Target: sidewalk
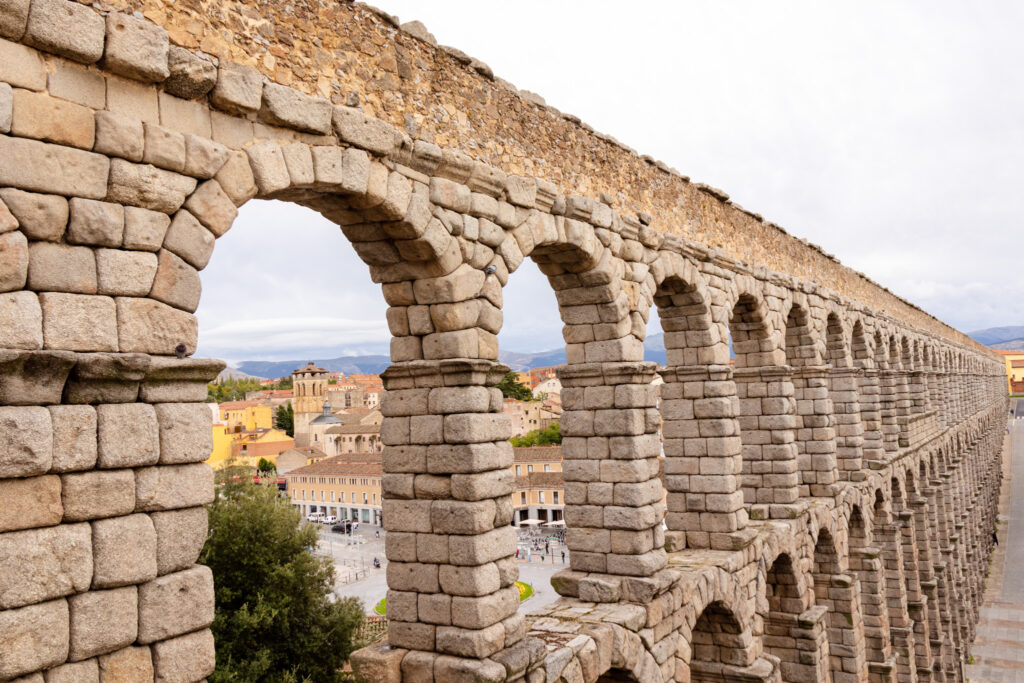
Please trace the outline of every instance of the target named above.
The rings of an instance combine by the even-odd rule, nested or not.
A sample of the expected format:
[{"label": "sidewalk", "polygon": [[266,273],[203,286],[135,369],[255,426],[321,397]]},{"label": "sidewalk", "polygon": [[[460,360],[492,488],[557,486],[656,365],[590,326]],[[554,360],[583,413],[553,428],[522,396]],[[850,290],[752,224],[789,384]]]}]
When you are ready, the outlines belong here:
[{"label": "sidewalk", "polygon": [[[1024,572],[1020,571],[1024,563],[1024,424],[1018,427],[1013,419],[1011,432],[1006,445],[1011,449],[1010,457],[1004,457],[1003,480],[1000,492],[998,535],[999,545],[994,549],[974,643],[971,649],[972,659],[965,669],[970,683],[1024,683]],[[1009,574],[1004,574],[1004,567],[1009,567]]]}]

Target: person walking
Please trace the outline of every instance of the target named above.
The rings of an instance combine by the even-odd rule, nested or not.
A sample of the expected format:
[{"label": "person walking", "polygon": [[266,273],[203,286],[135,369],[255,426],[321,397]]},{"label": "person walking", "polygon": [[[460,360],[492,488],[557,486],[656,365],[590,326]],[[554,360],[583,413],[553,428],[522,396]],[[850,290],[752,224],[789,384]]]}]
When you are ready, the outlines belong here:
[{"label": "person walking", "polygon": [[561,552],[561,556],[562,564],[565,564],[565,552],[564,550]]}]

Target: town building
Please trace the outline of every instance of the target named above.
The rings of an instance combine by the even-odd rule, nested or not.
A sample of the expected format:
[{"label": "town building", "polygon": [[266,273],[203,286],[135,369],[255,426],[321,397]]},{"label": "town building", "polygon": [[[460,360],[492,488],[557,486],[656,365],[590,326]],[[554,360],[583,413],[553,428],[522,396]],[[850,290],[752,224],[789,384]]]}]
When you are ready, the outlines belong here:
[{"label": "town building", "polygon": [[328,457],[324,452],[314,447],[302,447],[289,449],[277,457],[276,464],[277,474],[281,477],[296,469],[310,465],[325,459]]},{"label": "town building", "polygon": [[510,417],[512,424],[512,432],[515,437],[534,430],[545,429],[554,422],[560,420],[562,410],[560,401],[541,401],[537,400],[531,401],[523,401],[507,398],[503,400],[502,412]]},{"label": "town building", "polygon": [[515,490],[512,495],[514,511],[513,525],[518,526],[524,521],[534,519],[547,523],[562,520],[564,507],[564,487],[562,471],[562,449],[560,445],[519,448],[514,448],[513,472],[515,476]]},{"label": "town building", "polygon": [[260,401],[252,400],[225,402],[218,405],[219,421],[224,424],[228,432],[253,431],[260,429],[271,429],[274,425],[274,410],[270,405]]},{"label": "town building", "polygon": [[1024,350],[995,350],[1004,360],[1006,368],[1008,388],[1010,394],[1024,394]]},{"label": "town building", "polygon": [[382,492],[381,488],[382,468],[380,456],[335,456],[292,470],[285,474],[287,495],[291,504],[299,508],[303,516],[317,512],[379,526],[382,522]]},{"label": "town building", "polygon": [[293,388],[294,431],[297,446],[306,446],[311,444],[309,426],[312,421],[322,414],[324,404],[326,399],[329,380],[326,370],[315,365],[310,361],[307,365],[292,372]]}]

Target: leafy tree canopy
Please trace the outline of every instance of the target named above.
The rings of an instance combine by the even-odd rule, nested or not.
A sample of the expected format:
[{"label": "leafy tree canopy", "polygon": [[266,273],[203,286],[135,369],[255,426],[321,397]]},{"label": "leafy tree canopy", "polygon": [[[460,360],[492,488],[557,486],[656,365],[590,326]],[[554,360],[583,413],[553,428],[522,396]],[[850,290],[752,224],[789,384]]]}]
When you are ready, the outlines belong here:
[{"label": "leafy tree canopy", "polygon": [[501,391],[504,397],[525,401],[532,401],[534,398],[531,389],[518,380],[518,373],[509,371],[497,386]]},{"label": "leafy tree canopy", "polygon": [[276,495],[276,488],[257,486],[243,479],[235,482],[230,475],[222,478],[216,500],[209,507],[209,536],[199,561],[212,569],[215,579],[215,617],[212,628],[217,644],[217,668],[209,678],[212,683],[263,681],[278,683],[313,683],[342,681],[339,671],[356,646],[355,636],[364,619],[362,604],[355,598],[331,601],[335,569],[328,559],[315,557],[310,551],[318,539],[314,526],[302,524],[298,510]]},{"label": "leafy tree canopy", "polygon": [[509,441],[515,447],[524,447],[554,445],[561,444],[562,440],[560,429],[560,424],[557,420],[544,430],[533,430],[521,436],[512,437]]},{"label": "leafy tree canopy", "polygon": [[274,421],[274,427],[285,431],[288,436],[294,437],[294,410],[293,405],[289,402],[279,406],[275,414]]}]

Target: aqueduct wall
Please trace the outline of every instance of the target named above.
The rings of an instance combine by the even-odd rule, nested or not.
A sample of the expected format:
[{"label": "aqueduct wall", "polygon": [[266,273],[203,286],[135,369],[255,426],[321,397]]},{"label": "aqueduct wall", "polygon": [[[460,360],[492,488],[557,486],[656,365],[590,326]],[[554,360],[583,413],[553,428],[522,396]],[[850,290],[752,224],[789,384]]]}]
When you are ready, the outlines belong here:
[{"label": "aqueduct wall", "polygon": [[[0,0],[0,500],[0,680],[197,681],[212,672],[213,576],[194,562],[207,532],[203,505],[213,497],[205,384],[222,365],[188,356],[196,346],[200,272],[246,200],[272,198],[304,204],[337,223],[384,291],[393,339],[384,413],[389,645],[357,652],[355,669],[369,680],[596,681],[959,680],[973,632],[994,520],[1006,406],[1002,363],[979,345],[752,213],[496,80],[485,66],[359,5],[149,3],[100,9],[63,0]],[[565,512],[573,563],[553,583],[563,597],[542,615],[518,613],[507,418],[500,413],[498,348],[503,286],[527,257],[549,277],[564,321],[569,365],[563,368]],[[654,305],[666,330],[667,367],[643,362],[642,340]],[[650,380],[663,376],[660,401]]]}]

